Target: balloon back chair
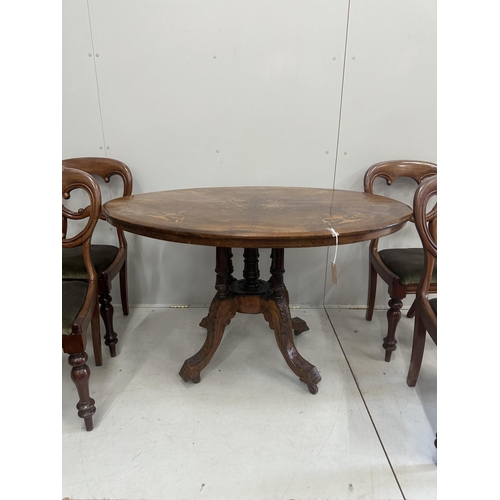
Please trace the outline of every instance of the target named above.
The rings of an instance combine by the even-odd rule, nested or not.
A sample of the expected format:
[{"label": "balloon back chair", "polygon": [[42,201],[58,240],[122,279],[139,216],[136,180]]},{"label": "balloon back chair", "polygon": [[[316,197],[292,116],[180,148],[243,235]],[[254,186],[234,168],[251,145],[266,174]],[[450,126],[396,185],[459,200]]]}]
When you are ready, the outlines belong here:
[{"label": "balloon back chair", "polygon": [[427,332],[437,346],[437,297],[429,299],[434,263],[437,258],[437,204],[428,212],[428,206],[431,199],[437,195],[437,176],[425,180],[417,189],[414,198],[414,214],[415,224],[423,245],[424,253],[424,269],[416,293],[413,343],[409,370],[406,383],[411,387],[415,386],[420,372]]},{"label": "balloon back chair", "polygon": [[[424,248],[391,248],[380,250],[378,248],[379,238],[370,241],[369,250],[369,271],[366,319],[371,322],[374,310],[377,282],[377,276],[381,277],[388,286],[388,292],[390,297],[387,315],[388,324],[387,335],[382,343],[385,350],[385,361],[390,362],[392,352],[396,350],[396,329],[401,317],[402,300],[409,294],[415,294],[424,268]],[[384,178],[388,186],[392,185],[393,181],[399,178],[410,178],[419,185],[425,179],[438,173],[436,164],[428,162],[407,160],[383,161],[373,165],[366,171],[364,178],[364,192],[374,194],[374,183],[377,178]],[[435,264],[429,287],[434,294],[437,290],[437,264]],[[414,306],[413,303],[408,313],[408,317],[414,317]]]},{"label": "balloon back chair", "polygon": [[[69,355],[69,363],[72,367],[71,372],[71,378],[75,384],[79,395],[79,401],[77,405],[78,415],[84,420],[87,431],[93,430],[93,422],[92,417],[96,411],[95,402],[90,396],[89,384],[90,370],[86,363],[88,359],[86,351],[86,334],[89,324],[91,325],[95,359],[97,365],[102,364],[102,358],[98,304],[98,278],[97,273],[92,263],[90,252],[90,241],[101,211],[101,196],[99,186],[91,176],[81,171],[68,168],[62,168],[62,194],[63,200],[69,200],[72,192],[76,190],[86,193],[89,200],[89,204],[77,210],[70,209],[67,202],[62,205],[62,219],[63,223],[62,246],[63,250],[68,249],[80,248],[86,272],[85,280],[62,279],[62,350]],[[68,221],[79,221],[69,224],[72,236],[68,235]],[[72,226],[78,226],[75,231]]]},{"label": "balloon back chair", "polygon": [[[98,280],[100,311],[105,327],[105,344],[109,347],[111,356],[115,357],[118,338],[113,325],[113,316],[114,310],[110,293],[113,279],[119,274],[121,299],[123,314],[128,315],[129,311],[127,281],[127,243],[124,233],[121,229],[116,228],[118,245],[96,244],[91,244],[91,256],[98,275]],[[123,196],[132,195],[133,179],[129,167],[122,162],[114,159],[95,157],[83,157],[66,159],[62,161],[63,167],[69,167],[83,171],[93,176],[102,178],[106,182],[110,182],[111,177],[117,176],[123,180]],[[77,279],[84,279],[88,276],[83,260],[81,248],[69,248],[63,249],[62,270],[62,278]],[[101,213],[100,220],[106,220]]]}]

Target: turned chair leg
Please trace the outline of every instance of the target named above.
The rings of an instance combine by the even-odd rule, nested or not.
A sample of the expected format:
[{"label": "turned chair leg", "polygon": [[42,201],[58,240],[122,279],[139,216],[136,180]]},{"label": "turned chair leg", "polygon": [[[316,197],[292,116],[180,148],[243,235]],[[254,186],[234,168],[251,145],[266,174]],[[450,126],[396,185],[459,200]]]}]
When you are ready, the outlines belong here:
[{"label": "turned chair leg", "polygon": [[368,292],[367,305],[367,309],[365,317],[367,321],[371,321],[373,314],[376,295],[377,279],[377,273],[375,269],[371,263],[369,266]]},{"label": "turned chair leg", "polygon": [[108,293],[100,293],[99,296],[99,303],[101,304],[100,311],[105,327],[106,332],[104,336],[105,340],[105,344],[109,347],[110,351],[111,357],[116,357],[116,345],[118,341],[117,335],[113,328],[113,318],[114,308],[111,302],[112,298]]},{"label": "turned chair leg", "polygon": [[414,321],[414,329],[413,342],[409,369],[407,377],[407,385],[411,387],[415,387],[419,374],[423,357],[426,338],[426,331],[424,325],[417,314]]},{"label": "turned chair leg", "polygon": [[395,337],[396,329],[401,317],[401,312],[400,310],[403,304],[401,299],[395,298],[391,298],[389,301],[389,309],[387,312],[388,328],[388,332],[386,337],[384,338],[383,347],[386,351],[385,356],[385,361],[389,362],[391,358],[392,352],[396,350],[397,341]]},{"label": "turned chair leg", "polygon": [[125,259],[122,267],[119,272],[120,292],[123,313],[126,317],[129,313],[128,291],[127,276],[127,260]]},{"label": "turned chair leg", "polygon": [[98,301],[96,301],[93,315],[91,321],[91,328],[93,348],[94,355],[95,361],[96,366],[102,366],[103,362],[102,351],[101,336],[100,327],[99,306]]},{"label": "turned chair leg", "polygon": [[78,412],[78,416],[84,419],[86,430],[90,432],[93,428],[93,422],[92,417],[96,412],[95,401],[90,396],[89,385],[90,369],[85,362],[89,359],[87,353],[83,351],[84,352],[70,354],[68,361],[72,368],[71,373],[71,377],[77,389],[79,397],[79,401],[77,405]]}]

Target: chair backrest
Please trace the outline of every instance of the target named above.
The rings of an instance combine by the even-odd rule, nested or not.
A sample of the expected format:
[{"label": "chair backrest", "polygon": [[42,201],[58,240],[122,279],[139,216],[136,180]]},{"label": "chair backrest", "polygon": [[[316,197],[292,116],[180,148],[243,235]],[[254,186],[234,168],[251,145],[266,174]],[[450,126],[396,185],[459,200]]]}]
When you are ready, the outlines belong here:
[{"label": "chair backrest", "polygon": [[377,163],[371,166],[366,172],[364,178],[364,192],[373,194],[373,186],[376,178],[380,177],[386,180],[387,185],[391,185],[395,179],[404,177],[412,179],[420,184],[424,179],[437,174],[437,164],[429,162],[410,160],[392,160]]},{"label": "chair backrest", "polygon": [[[62,219],[63,223],[62,238],[62,248],[73,248],[81,245],[85,265],[88,275],[89,286],[87,296],[82,311],[89,311],[93,306],[93,301],[96,297],[98,286],[98,277],[91,258],[90,249],[91,238],[99,217],[101,210],[101,195],[99,186],[92,176],[80,170],[62,167],[62,196],[63,200],[69,200],[72,192],[76,190],[86,193],[89,200],[89,204],[81,208],[76,209],[69,208],[63,201],[62,210]],[[79,221],[78,226],[75,222],[75,234],[68,237],[68,220]]]},{"label": "chair backrest", "polygon": [[[70,158],[62,160],[62,166],[81,170],[89,174],[102,178],[106,183],[110,182],[111,177],[118,176],[123,180],[123,196],[131,196],[133,187],[133,180],[131,171],[125,163],[115,159],[99,157],[82,157],[78,158]],[[126,247],[126,240],[122,229],[116,228],[120,247]],[[104,214],[100,213],[100,219],[105,220]]]},{"label": "chair backrest", "polygon": [[437,201],[432,209],[428,209],[429,203],[432,197],[437,195],[437,175],[423,181],[417,189],[414,198],[414,210],[415,224],[424,249],[424,269],[416,292],[415,307],[415,316],[419,318],[426,330],[436,344],[437,342],[437,302],[430,301],[428,295],[434,264],[437,257]]},{"label": "chair backrest", "polygon": [[[410,178],[420,185],[423,180],[429,177],[437,174],[437,166],[435,163],[415,160],[391,160],[377,163],[371,166],[366,172],[364,178],[364,192],[374,194],[374,183],[377,178],[384,178],[389,187],[397,178]],[[375,239],[370,242],[370,252],[376,252],[378,245],[378,239]],[[409,222],[414,222],[413,215]]]},{"label": "chair backrest", "polygon": [[417,291],[417,297],[419,296],[427,298],[435,260],[437,257],[437,203],[430,209],[428,208],[430,200],[437,195],[437,174],[424,180],[418,187],[415,193],[413,203],[414,221],[424,249],[424,270]]}]

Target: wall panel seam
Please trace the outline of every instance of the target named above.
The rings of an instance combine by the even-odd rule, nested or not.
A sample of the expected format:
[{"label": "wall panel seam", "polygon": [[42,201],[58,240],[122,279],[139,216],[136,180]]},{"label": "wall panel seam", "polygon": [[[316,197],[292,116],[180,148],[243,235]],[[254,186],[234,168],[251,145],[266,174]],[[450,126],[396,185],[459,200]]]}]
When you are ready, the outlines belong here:
[{"label": "wall panel seam", "polygon": [[96,85],[97,98],[98,102],[99,114],[101,126],[101,130],[103,145],[104,156],[107,157],[107,152],[106,144],[102,110],[100,92],[99,86],[98,73],[96,61],[96,54],[95,50],[93,33],[91,13],[90,5],[89,0],[87,0],[87,8],[89,21],[90,35],[93,56],[94,70]]},{"label": "wall panel seam", "polygon": [[[340,137],[342,118],[342,113],[344,90],[344,85],[346,66],[347,51],[349,31],[350,12],[351,0],[348,0],[347,5],[346,26],[342,70],[340,95],[338,121],[337,130],[336,150],[335,155],[332,185],[332,198],[330,210],[330,217],[332,214],[332,210],[337,168]],[[323,296],[323,306],[325,306],[326,294],[326,286],[328,278],[329,268],[329,257],[330,247],[327,247],[325,268],[325,272]]]}]

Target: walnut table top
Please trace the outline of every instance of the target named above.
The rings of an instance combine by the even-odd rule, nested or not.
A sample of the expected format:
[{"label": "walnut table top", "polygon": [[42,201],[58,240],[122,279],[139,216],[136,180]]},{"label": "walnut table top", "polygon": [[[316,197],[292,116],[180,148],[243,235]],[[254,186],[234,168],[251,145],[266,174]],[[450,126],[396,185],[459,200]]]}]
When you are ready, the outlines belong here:
[{"label": "walnut table top", "polygon": [[[330,229],[338,233],[338,244],[345,244],[368,240],[394,233],[403,227],[412,215],[412,209],[403,203],[379,196],[360,192],[311,188],[281,187],[216,187],[155,192],[125,197],[109,201],[103,207],[103,212],[110,223],[132,233],[167,241],[216,247],[216,294],[211,303],[208,314],[199,325],[207,329],[206,341],[197,353],[185,361],[179,373],[184,381],[200,382],[200,373],[207,366],[219,347],[225,328],[237,312],[249,314],[262,314],[275,334],[276,341],[285,361],[296,376],[315,394],[321,377],[316,367],[302,357],[295,346],[293,334],[300,334],[310,329],[302,319],[290,317],[289,295],[284,282],[284,249],[291,247],[333,246],[337,242]],[[266,281],[261,279],[258,264],[259,248],[272,248],[271,277]],[[233,278],[232,247],[244,248],[244,262],[243,279]]]},{"label": "walnut table top", "polygon": [[333,228],[339,235],[339,245],[368,240],[394,233],[403,227],[412,214],[411,208],[400,202],[380,196],[361,192],[312,188],[282,187],[216,187],[153,192],[120,198],[107,202],[103,207],[103,212],[110,223],[129,232],[153,238],[176,242],[220,247],[271,248],[329,246],[336,243],[329,228]]}]

